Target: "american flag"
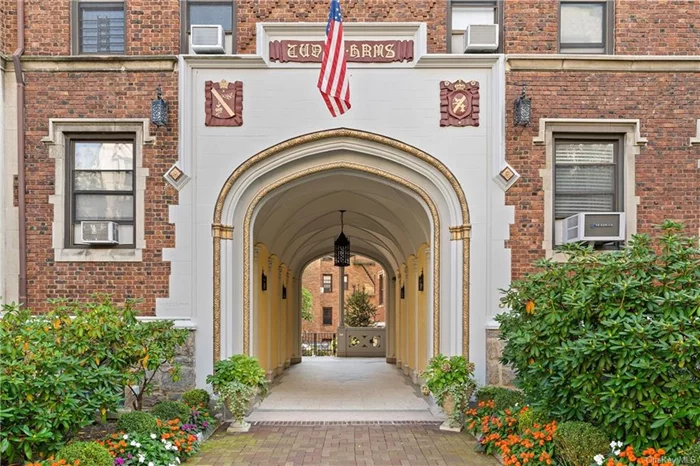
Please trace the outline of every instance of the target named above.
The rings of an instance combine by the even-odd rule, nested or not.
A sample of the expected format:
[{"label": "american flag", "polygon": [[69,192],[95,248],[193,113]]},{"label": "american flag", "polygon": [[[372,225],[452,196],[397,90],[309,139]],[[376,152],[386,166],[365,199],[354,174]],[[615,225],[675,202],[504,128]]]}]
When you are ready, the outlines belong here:
[{"label": "american flag", "polygon": [[332,0],[326,30],[326,39],[318,83],[317,85],[330,112],[333,117],[341,115],[351,108],[349,83],[347,73],[347,66],[343,34],[342,15],[339,0]]}]

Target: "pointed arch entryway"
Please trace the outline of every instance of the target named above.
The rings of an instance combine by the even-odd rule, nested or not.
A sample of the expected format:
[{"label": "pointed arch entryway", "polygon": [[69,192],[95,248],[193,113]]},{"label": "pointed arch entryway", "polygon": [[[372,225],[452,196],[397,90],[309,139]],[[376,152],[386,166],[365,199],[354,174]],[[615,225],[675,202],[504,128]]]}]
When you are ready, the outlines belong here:
[{"label": "pointed arch entryway", "polygon": [[[469,246],[470,232],[469,209],[462,187],[448,168],[436,158],[415,147],[381,135],[350,129],[340,128],[307,134],[285,141],[261,151],[244,162],[228,177],[218,197],[213,218],[213,260],[214,288],[213,301],[214,361],[238,352],[249,353],[254,349],[253,302],[253,266],[251,262],[257,217],[268,201],[283,202],[290,189],[300,190],[331,184],[335,181],[351,177],[359,183],[387,190],[388,194],[413,205],[417,217],[422,209],[426,220],[422,227],[431,233],[426,239],[432,264],[429,307],[432,318],[429,323],[433,335],[431,353],[469,354]],[[368,237],[359,226],[355,233],[360,247],[365,247],[368,253],[384,254],[400,278],[406,274],[407,248],[399,242],[383,248],[379,243],[390,240],[378,233]],[[291,279],[298,267],[289,264],[306,263],[310,257],[294,257],[292,250],[274,259]],[[329,234],[320,226],[312,237],[324,238]],[[308,246],[309,254],[318,256],[320,244]]]}]

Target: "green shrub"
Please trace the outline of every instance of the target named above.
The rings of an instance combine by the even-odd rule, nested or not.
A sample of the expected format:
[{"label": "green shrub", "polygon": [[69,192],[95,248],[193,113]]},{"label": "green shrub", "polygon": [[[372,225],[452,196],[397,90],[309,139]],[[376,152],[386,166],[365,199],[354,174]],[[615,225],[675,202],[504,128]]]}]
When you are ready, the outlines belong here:
[{"label": "green shrub", "polygon": [[186,392],[182,395],[182,401],[192,407],[208,407],[210,400],[210,395],[206,390],[202,389],[193,389]]},{"label": "green shrub", "polygon": [[[447,357],[441,353],[431,358],[426,368],[420,375],[425,382],[423,389],[424,394],[432,393],[436,401],[450,416],[450,421],[454,426],[462,424],[465,408],[476,386],[473,376],[475,368],[474,364],[467,361],[464,356],[455,356]],[[454,407],[449,407],[445,404],[452,402]]]},{"label": "green shrub", "polygon": [[610,450],[609,442],[605,433],[598,428],[586,422],[572,421],[568,421],[562,423],[557,426],[556,435],[554,439],[556,455],[563,465],[568,466],[590,466],[594,462],[593,458],[597,455],[606,455]]},{"label": "green shrub", "polygon": [[227,359],[218,361],[214,365],[214,373],[206,377],[206,383],[211,384],[215,393],[218,393],[226,385],[234,381],[254,388],[259,396],[263,398],[267,395],[268,387],[265,370],[261,367],[257,358],[241,354],[236,354]]},{"label": "green shrub", "polygon": [[563,249],[569,256],[566,263],[543,260],[538,263],[539,271],[511,284],[502,301],[511,310],[498,316],[502,338],[506,340],[502,362],[513,366],[518,372],[517,383],[525,392],[531,404],[561,420],[582,420],[605,429],[608,437],[642,449],[650,446],[677,449],[687,446],[700,435],[700,409],[688,409],[688,400],[700,399],[700,372],[696,358],[700,351],[700,258],[699,240],[681,235],[682,225],[666,221],[656,242],[646,235],[635,235],[623,250],[600,253],[581,245],[568,245]]},{"label": "green shrub", "polygon": [[477,402],[482,401],[493,400],[495,404],[494,411],[501,411],[508,408],[521,407],[525,404],[525,397],[523,393],[519,391],[503,387],[493,386],[485,386],[478,389],[476,393]]},{"label": "green shrub", "polygon": [[2,307],[3,315],[0,321],[0,375],[0,457],[11,464],[35,458],[42,452],[45,458],[56,452],[72,434],[95,421],[95,413],[113,411],[121,404],[129,367],[135,362],[130,347],[124,343],[137,321],[130,305],[118,306],[105,298],[95,303],[80,304],[54,301],[50,312],[40,315],[33,315],[30,310],[14,305]]},{"label": "green shrub", "polygon": [[94,442],[73,442],[60,449],[57,455],[57,459],[64,459],[69,464],[73,464],[76,460],[80,460],[80,465],[99,466],[114,466],[114,459],[105,447]]},{"label": "green shrub", "polygon": [[532,429],[535,423],[542,425],[549,423],[552,419],[544,413],[540,411],[536,410],[529,406],[528,409],[520,411],[518,415],[518,432],[524,433],[528,429]]},{"label": "green shrub", "polygon": [[129,433],[148,434],[156,432],[157,428],[157,420],[154,415],[140,411],[135,411],[131,412],[125,413],[119,417],[117,424],[117,429]]},{"label": "green shrub", "polygon": [[185,423],[189,419],[191,408],[184,403],[175,401],[160,401],[153,407],[152,414],[159,419],[163,421],[166,421],[174,419],[178,419]]}]

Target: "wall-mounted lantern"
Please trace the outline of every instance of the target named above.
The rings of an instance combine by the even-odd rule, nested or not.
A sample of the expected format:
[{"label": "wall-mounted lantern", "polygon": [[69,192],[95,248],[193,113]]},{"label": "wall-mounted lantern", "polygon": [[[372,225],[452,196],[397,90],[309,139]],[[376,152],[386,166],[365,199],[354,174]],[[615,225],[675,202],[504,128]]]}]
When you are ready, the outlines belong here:
[{"label": "wall-mounted lantern", "polygon": [[162,97],[162,90],[160,85],[157,90],[157,98],[152,101],[151,110],[151,122],[158,127],[166,125],[168,121],[168,103]]},{"label": "wall-mounted lantern", "polygon": [[334,265],[337,267],[346,267],[350,265],[350,243],[348,238],[344,235],[343,230],[343,214],[346,210],[340,210],[341,216],[341,231],[339,235],[334,242]]},{"label": "wall-mounted lantern", "polygon": [[514,111],[514,121],[516,126],[521,125],[526,126],[530,123],[531,115],[531,98],[526,96],[526,92],[525,85],[523,85],[522,94],[515,100]]},{"label": "wall-mounted lantern", "polygon": [[423,290],[424,292],[424,273],[422,269],[421,272],[421,273],[418,278],[418,290],[422,292]]},{"label": "wall-mounted lantern", "polygon": [[285,285],[283,285],[282,290],[282,299],[287,299],[287,290]]},{"label": "wall-mounted lantern", "polygon": [[263,272],[262,271],[261,282],[261,287],[262,291],[267,291],[267,277],[265,273]]}]

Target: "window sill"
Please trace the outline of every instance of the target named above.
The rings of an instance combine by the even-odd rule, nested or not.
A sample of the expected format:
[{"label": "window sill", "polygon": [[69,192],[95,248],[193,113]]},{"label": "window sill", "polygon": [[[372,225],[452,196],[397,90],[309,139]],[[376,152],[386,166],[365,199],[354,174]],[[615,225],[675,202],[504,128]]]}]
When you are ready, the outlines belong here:
[{"label": "window sill", "polygon": [[55,249],[54,262],[142,262],[142,249],[95,248],[62,248]]}]

